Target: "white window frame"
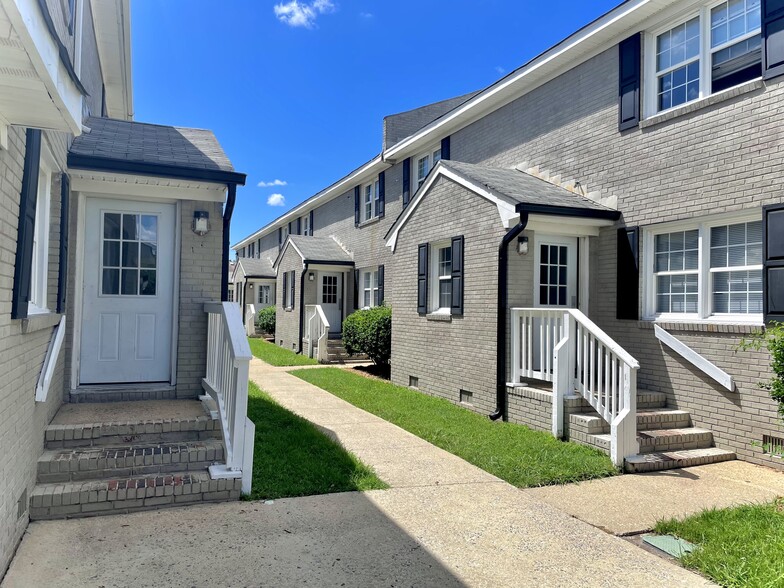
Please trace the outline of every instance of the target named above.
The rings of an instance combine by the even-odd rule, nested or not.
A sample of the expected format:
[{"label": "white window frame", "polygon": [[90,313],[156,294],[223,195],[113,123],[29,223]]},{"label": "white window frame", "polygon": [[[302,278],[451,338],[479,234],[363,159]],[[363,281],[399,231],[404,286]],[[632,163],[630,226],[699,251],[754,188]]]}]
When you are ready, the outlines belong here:
[{"label": "white window frame", "polygon": [[[711,93],[711,66],[713,53],[746,40],[761,33],[761,29],[753,31],[714,48],[710,47],[711,37],[711,11],[726,1],[715,1],[695,6],[686,13],[668,20],[665,24],[647,31],[644,36],[644,60],[643,75],[644,79],[643,110],[645,118],[654,116],[692,104],[713,95],[731,91],[734,88],[728,88],[715,93]],[[700,51],[699,55],[700,69],[700,88],[699,97],[664,110],[658,110],[658,85],[659,73],[657,69],[657,40],[658,36],[696,17],[700,17]],[[683,62],[679,67],[687,62]]]},{"label": "white window frame", "polygon": [[57,167],[47,147],[42,145],[40,158],[33,245],[31,272],[31,281],[30,300],[28,304],[28,315],[49,313],[48,302],[49,257],[51,214],[51,190],[53,174]]},{"label": "white window frame", "polygon": [[303,219],[303,235],[306,236],[311,236],[310,231],[310,214],[308,213],[304,215]]},{"label": "white window frame", "polygon": [[267,305],[273,304],[273,298],[272,289],[270,285],[266,284],[258,285],[258,304]]},{"label": "white window frame", "polygon": [[366,222],[378,217],[379,211],[380,187],[380,183],[377,179],[372,182],[362,185],[361,190],[361,200],[360,204],[361,208],[361,222]]},{"label": "white window frame", "polygon": [[[762,215],[760,210],[756,210],[714,216],[686,221],[679,221],[657,225],[643,229],[643,265],[642,269],[643,287],[643,320],[661,322],[710,323],[763,325],[763,313],[745,314],[719,314],[712,311],[712,286],[710,262],[710,232],[712,228],[727,225],[761,221]],[[655,239],[657,235],[698,229],[698,313],[656,313]],[[733,268],[732,271],[763,270],[763,264]]]},{"label": "white window frame", "polygon": [[451,314],[451,304],[447,307],[441,307],[440,302],[440,285],[441,281],[449,281],[451,284],[452,276],[439,276],[439,252],[443,249],[452,249],[452,244],[451,240],[446,240],[430,243],[429,278],[429,290],[428,294],[430,314]]},{"label": "white window frame", "polygon": [[[362,298],[362,309],[372,308],[378,306],[375,301],[375,299],[378,295],[378,270],[368,269],[360,272],[360,277],[359,292],[361,292]],[[368,295],[369,304],[365,304],[365,300],[367,295]],[[369,279],[369,286],[368,283],[368,277]]]},{"label": "white window frame", "polygon": [[[413,183],[416,192],[421,187],[429,173],[441,158],[441,148],[440,143],[425,150],[412,159],[412,167]],[[425,158],[426,162],[424,171],[424,175],[420,175],[419,162]]]}]

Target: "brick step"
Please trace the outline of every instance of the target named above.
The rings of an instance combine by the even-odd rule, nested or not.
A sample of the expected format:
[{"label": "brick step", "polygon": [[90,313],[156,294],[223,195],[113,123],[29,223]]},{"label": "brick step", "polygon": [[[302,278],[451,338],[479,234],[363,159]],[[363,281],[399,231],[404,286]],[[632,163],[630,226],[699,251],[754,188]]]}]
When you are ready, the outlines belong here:
[{"label": "brick step", "polygon": [[205,470],[215,462],[225,462],[223,442],[218,439],[209,439],[201,441],[149,444],[137,443],[121,446],[98,446],[54,449],[45,451],[37,463],[37,481],[41,484],[85,480],[112,477],[125,477],[166,473],[174,471],[190,471]]},{"label": "brick step", "polygon": [[[649,408],[637,411],[637,422],[638,430],[672,429],[689,428],[691,421],[689,412],[677,409],[659,408]],[[570,430],[593,435],[610,433],[610,425],[596,413],[578,413],[569,415],[569,424]]]},{"label": "brick step", "polygon": [[45,428],[45,445],[46,449],[98,446],[120,446],[132,444],[147,444],[195,441],[221,438],[221,422],[206,414],[200,416],[168,419],[80,424],[51,424]]},{"label": "brick step", "polygon": [[630,457],[625,460],[625,470],[629,473],[638,473],[696,466],[736,459],[736,453],[714,447],[709,448],[688,450],[647,453]]},{"label": "brick step", "polygon": [[206,471],[181,471],[168,474],[110,478],[94,480],[37,485],[31,494],[30,505],[30,520],[72,518],[88,516],[125,513],[205,502],[236,500],[240,497],[242,479],[230,480],[212,480]]},{"label": "brick step", "polygon": [[659,392],[654,392],[646,390],[638,390],[637,397],[637,410],[656,408],[666,408],[667,400],[666,394]]},{"label": "brick step", "polygon": [[[640,453],[667,452],[711,448],[713,444],[713,437],[711,431],[690,427],[681,429],[660,429],[648,431],[638,431],[638,441],[640,445]],[[611,434],[605,434],[587,435],[582,441],[583,443],[601,449],[609,454],[611,447]]]}]

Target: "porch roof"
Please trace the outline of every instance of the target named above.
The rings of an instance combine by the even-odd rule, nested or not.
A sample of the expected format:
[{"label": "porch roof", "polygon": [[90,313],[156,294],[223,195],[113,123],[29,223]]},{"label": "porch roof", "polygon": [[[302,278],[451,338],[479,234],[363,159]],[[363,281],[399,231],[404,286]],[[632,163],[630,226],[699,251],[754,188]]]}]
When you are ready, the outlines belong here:
[{"label": "porch roof", "polygon": [[289,235],[286,240],[273,266],[276,270],[285,252],[289,246],[293,247],[305,264],[344,265],[354,266],[354,262],[351,255],[332,237]]},{"label": "porch roof", "polygon": [[275,279],[277,274],[273,268],[272,262],[268,259],[246,258],[239,258],[238,262],[238,269],[241,269],[246,279],[248,278]]},{"label": "porch roof", "polygon": [[107,118],[89,117],[84,125],[90,129],[74,139],[68,155],[68,166],[72,168],[199,180],[210,182],[239,184],[244,185],[246,176],[236,171],[211,130],[166,126]]}]

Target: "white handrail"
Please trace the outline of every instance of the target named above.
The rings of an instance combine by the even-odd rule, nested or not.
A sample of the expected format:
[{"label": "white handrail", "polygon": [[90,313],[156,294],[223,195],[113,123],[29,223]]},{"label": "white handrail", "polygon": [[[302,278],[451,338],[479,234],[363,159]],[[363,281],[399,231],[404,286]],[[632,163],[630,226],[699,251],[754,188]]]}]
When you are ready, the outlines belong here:
[{"label": "white handrail", "polygon": [[246,334],[249,337],[255,335],[255,329],[257,314],[257,312],[255,304],[246,304],[245,322],[245,326]]},{"label": "white handrail", "polygon": [[207,357],[206,375],[202,382],[203,388],[214,400],[218,408],[226,459],[225,464],[210,466],[209,470],[212,478],[242,478],[242,491],[247,494],[251,491],[252,468],[255,424],[247,418],[249,367],[252,356],[242,323],[239,305],[229,302],[213,302],[204,304],[204,310],[208,314]]},{"label": "white handrail", "polygon": [[636,380],[639,363],[608,335],[578,309],[512,308],[511,312],[512,358],[511,364],[512,386],[527,378],[553,382],[553,435],[563,437],[563,396],[578,392],[611,427],[611,460],[620,467],[625,458],[637,454],[639,447],[636,435]]},{"label": "white handrail", "polygon": [[306,305],[306,326],[304,339],[308,346],[307,354],[310,358],[314,358],[314,346],[317,350],[315,357],[320,363],[328,363],[328,339],[330,328],[330,324],[323,309],[320,305]]}]

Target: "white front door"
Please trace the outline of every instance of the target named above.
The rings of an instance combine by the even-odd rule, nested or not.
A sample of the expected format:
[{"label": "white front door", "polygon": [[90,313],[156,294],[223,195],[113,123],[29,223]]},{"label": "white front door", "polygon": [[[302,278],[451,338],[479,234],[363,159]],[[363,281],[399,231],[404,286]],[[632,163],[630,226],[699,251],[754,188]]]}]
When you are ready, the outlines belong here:
[{"label": "white front door", "polygon": [[80,384],[155,382],[171,382],[172,327],[174,298],[175,205],[90,198],[86,205],[83,301],[80,364]]},{"label": "white front door", "polygon": [[535,247],[536,283],[534,295],[536,307],[558,307],[577,308],[578,281],[577,274],[578,239],[573,237],[537,235]]},{"label": "white front door", "polygon": [[342,276],[338,273],[329,273],[319,272],[319,289],[318,300],[330,324],[330,333],[340,333],[342,329]]}]

